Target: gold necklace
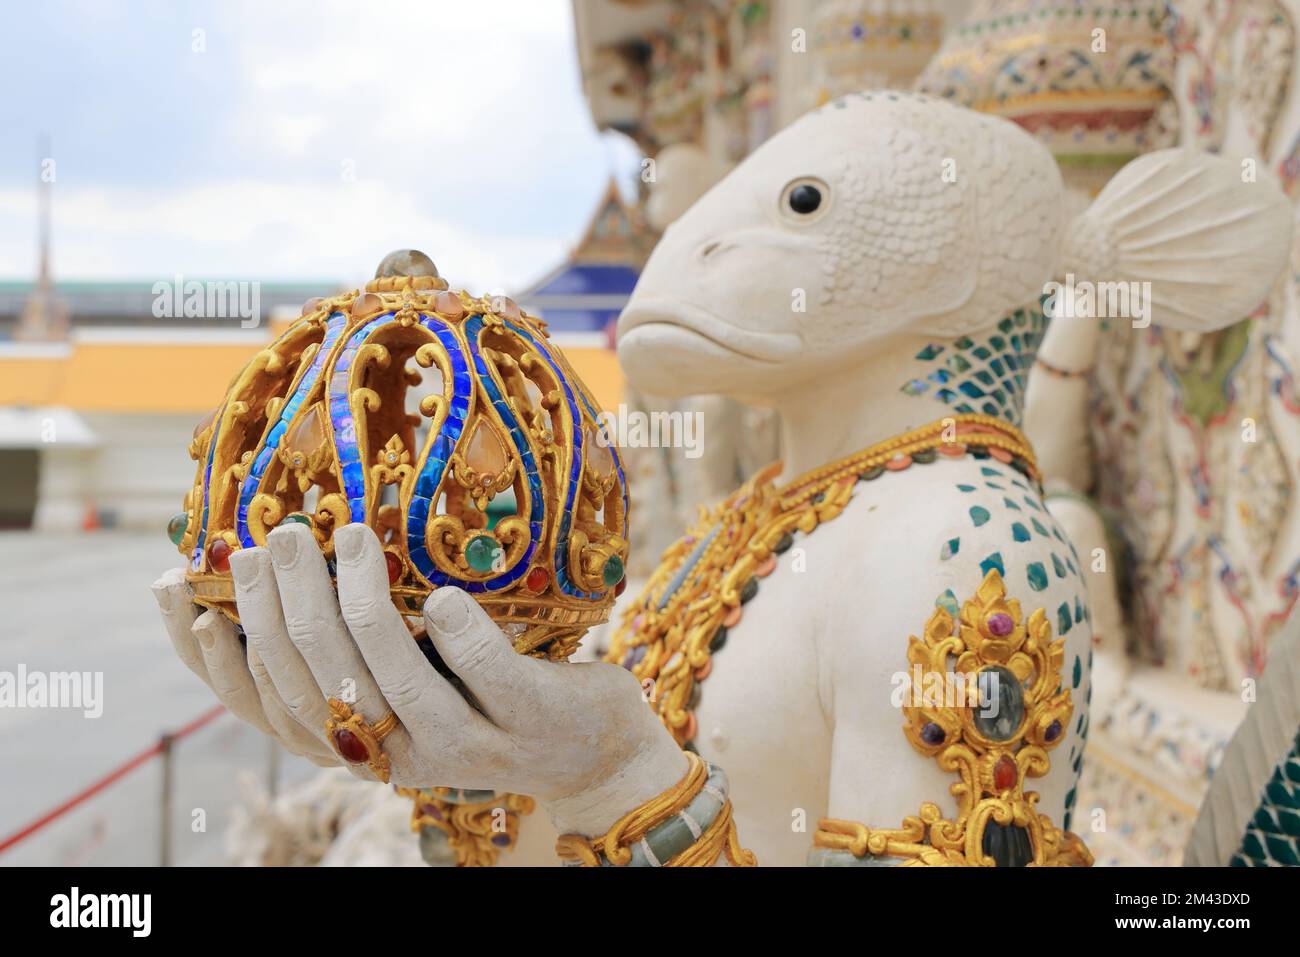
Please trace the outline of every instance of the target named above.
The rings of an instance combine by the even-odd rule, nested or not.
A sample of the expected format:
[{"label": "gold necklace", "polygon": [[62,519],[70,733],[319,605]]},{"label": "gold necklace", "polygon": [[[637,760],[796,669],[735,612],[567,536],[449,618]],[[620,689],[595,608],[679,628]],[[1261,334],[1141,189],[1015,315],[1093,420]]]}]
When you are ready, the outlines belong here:
[{"label": "gold necklace", "polygon": [[719,505],[706,512],[688,534],[665,551],[658,568],[627,612],[605,659],[629,669],[649,688],[649,701],[678,743],[691,751],[698,726],[695,714],[703,682],[712,671],[712,656],[726,643],[728,632],[740,622],[744,605],[757,593],[760,580],[775,571],[778,556],[792,546],[794,531],[809,534],[844,511],[858,481],[872,481],[887,472],[936,461],[937,456],[994,458],[1039,481],[1033,449],[1019,429],[992,415],[952,415],[885,440],[807,473],[778,489],[774,483],[782,464],[770,464]]}]

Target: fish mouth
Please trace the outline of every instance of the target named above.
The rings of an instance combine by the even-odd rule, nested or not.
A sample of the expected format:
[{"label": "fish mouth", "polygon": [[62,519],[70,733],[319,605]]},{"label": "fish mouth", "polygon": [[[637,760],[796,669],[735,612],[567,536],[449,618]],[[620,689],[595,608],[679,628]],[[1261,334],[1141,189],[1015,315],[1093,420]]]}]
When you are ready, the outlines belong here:
[{"label": "fish mouth", "polygon": [[751,360],[773,364],[781,363],[798,354],[802,347],[801,337],[790,333],[761,333],[743,329],[729,323],[710,310],[690,303],[664,297],[657,297],[635,301],[626,308],[619,319],[618,332],[620,343],[636,330],[654,327],[669,328],[690,338],[702,339],[715,348]]}]

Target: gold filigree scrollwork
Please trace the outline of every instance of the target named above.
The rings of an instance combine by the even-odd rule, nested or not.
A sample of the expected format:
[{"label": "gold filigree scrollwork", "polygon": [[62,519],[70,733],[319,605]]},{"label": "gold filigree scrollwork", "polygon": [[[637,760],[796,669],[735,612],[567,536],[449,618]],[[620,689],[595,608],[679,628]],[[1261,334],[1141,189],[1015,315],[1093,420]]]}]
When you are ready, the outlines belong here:
[{"label": "gold filigree scrollwork", "polygon": [[269,531],[276,527],[286,516],[286,508],[279,496],[263,492],[254,496],[249,506],[248,515],[249,531],[255,542],[264,544]]},{"label": "gold filigree scrollwork", "polygon": [[377,486],[403,483],[409,480],[413,473],[410,451],[406,449],[405,444],[399,436],[393,435],[388,441],[383,449],[376,453],[375,463],[371,468],[372,483]]},{"label": "gold filigree scrollwork", "polygon": [[[420,346],[414,353],[414,360],[423,368],[437,368],[442,382],[442,393],[429,395],[422,398],[419,405],[420,414],[432,420],[434,428],[439,427],[451,400],[453,386],[452,373],[445,361],[441,344],[436,342],[429,342]],[[417,385],[424,380],[421,379],[410,384]]]},{"label": "gold filigree scrollwork", "polygon": [[409,327],[420,322],[420,304],[413,290],[409,287],[402,289],[400,304],[394,311],[394,316],[397,322],[403,327]]},{"label": "gold filigree scrollwork", "polygon": [[[908,657],[914,684],[904,708],[904,731],[911,746],[960,778],[949,787],[959,810],[954,820],[945,818],[935,803],[924,803],[918,818],[907,818],[901,831],[874,830],[853,822],[822,820],[814,839],[815,847],[897,858],[905,865],[995,866],[1010,863],[1037,866],[1091,865],[1092,857],[1077,837],[1056,827],[1047,815],[1037,812],[1038,792],[1023,790],[1027,779],[1044,777],[1052,767],[1048,752],[1062,743],[1073,709],[1070,690],[1061,690],[1064,640],[1054,639],[1044,609],[1036,609],[1025,619],[1018,601],[1008,598],[999,572],[990,570],[972,598],[963,605],[957,620],[944,608],[935,609],[921,636],[909,638]],[[916,676],[936,675],[955,686],[935,697],[916,688]],[[1019,845],[1000,859],[990,848],[1000,842]],[[999,828],[998,841],[987,841],[989,828]]]},{"label": "gold filigree scrollwork", "polygon": [[[484,582],[512,567],[521,559],[527,548],[529,531],[527,521],[517,516],[501,518],[492,531],[476,528],[468,528],[460,516],[441,514],[430,519],[426,528],[426,545],[429,556],[439,570],[452,577]],[[478,569],[469,559],[468,550],[476,540],[485,538],[489,541],[488,551],[497,554],[490,567]],[[477,547],[481,552],[485,547],[480,543]]]},{"label": "gold filigree scrollwork", "polygon": [[333,556],[332,535],[337,529],[351,522],[351,511],[346,497],[339,492],[333,491],[320,495],[313,518],[313,526],[317,531],[317,536],[328,558]]},{"label": "gold filigree scrollwork", "polygon": [[424,791],[408,788],[397,788],[398,793],[414,800],[410,829],[417,831],[432,826],[447,835],[449,846],[454,853],[458,867],[489,867],[495,864],[500,853],[513,848],[517,842],[520,819],[535,809],[535,800],[524,795],[504,794],[481,801],[450,800],[458,795],[456,789],[438,787]]}]

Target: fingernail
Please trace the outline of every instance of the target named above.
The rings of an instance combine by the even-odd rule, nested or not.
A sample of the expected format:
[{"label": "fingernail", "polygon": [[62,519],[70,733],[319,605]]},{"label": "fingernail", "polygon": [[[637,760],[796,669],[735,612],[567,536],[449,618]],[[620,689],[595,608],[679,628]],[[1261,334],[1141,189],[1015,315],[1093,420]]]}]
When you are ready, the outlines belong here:
[{"label": "fingernail", "polygon": [[296,533],[298,528],[298,522],[272,531],[266,539],[275,565],[284,568],[290,568],[297,559],[298,549],[298,541]]},{"label": "fingernail", "polygon": [[195,620],[192,630],[204,650],[209,652],[214,647],[216,639],[215,630],[211,628],[211,621],[209,617],[214,613],[209,610]]},{"label": "fingernail", "polygon": [[156,601],[160,609],[166,610],[170,610],[172,605],[170,589],[161,581],[152,584],[151,589]]},{"label": "fingernail", "polygon": [[430,624],[444,635],[453,636],[465,630],[469,626],[471,619],[468,604],[472,599],[458,588],[440,588],[434,590],[425,602],[424,613]]},{"label": "fingernail", "polygon": [[357,523],[353,523],[339,529],[334,536],[335,550],[338,561],[350,566],[360,563],[364,555],[365,549],[364,535],[368,532],[367,526]]},{"label": "fingernail", "polygon": [[238,549],[232,553],[229,560],[232,577],[237,588],[245,588],[254,584],[261,575],[262,569],[261,554],[262,550],[258,548]]}]

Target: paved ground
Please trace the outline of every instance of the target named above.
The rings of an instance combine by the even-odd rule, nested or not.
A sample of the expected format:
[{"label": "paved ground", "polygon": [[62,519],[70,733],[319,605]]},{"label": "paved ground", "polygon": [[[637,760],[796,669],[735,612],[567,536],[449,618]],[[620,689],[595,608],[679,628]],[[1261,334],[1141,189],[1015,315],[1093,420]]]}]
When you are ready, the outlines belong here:
[{"label": "paved ground", "polygon": [[[78,711],[0,709],[0,840],[157,741],[161,733],[184,725],[216,703],[209,690],[174,657],[148,586],[179,558],[165,536],[103,531],[84,535],[43,535],[0,531],[0,671],[14,672],[21,662],[31,671],[103,671],[103,716],[92,720]],[[159,860],[161,762],[154,760],[135,770],[82,807],[1,856],[0,864],[154,864]],[[270,743],[226,714],[177,746],[172,837],[176,864],[216,863],[223,858],[222,837],[237,788],[237,772],[246,771],[265,781],[272,761]],[[278,780],[299,780],[315,769],[282,752]],[[193,830],[194,809],[206,811],[206,831]]]}]

